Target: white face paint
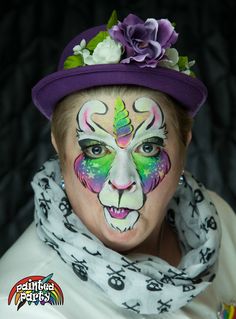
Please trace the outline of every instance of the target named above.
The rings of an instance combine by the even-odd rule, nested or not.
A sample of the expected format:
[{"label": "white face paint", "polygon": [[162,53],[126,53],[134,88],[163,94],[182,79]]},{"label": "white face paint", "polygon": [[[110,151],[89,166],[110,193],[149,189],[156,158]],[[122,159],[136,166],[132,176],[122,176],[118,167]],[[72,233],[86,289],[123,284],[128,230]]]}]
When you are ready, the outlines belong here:
[{"label": "white face paint", "polygon": [[120,98],[117,98],[115,102],[114,135],[109,134],[106,130],[92,120],[92,114],[106,114],[107,110],[107,106],[102,102],[97,100],[92,100],[85,103],[79,112],[77,117],[78,127],[77,131],[78,137],[78,141],[83,152],[75,159],[74,166],[75,173],[85,187],[93,192],[98,194],[98,198],[104,209],[104,215],[107,222],[112,228],[121,232],[131,230],[138,221],[140,216],[140,210],[145,203],[147,193],[153,190],[160,182],[168,172],[170,168],[170,163],[168,155],[163,148],[166,135],[164,116],[158,104],[149,98],[141,97],[134,102],[133,110],[138,113],[149,112],[149,117],[138,127],[134,130],[129,118],[129,114]]}]

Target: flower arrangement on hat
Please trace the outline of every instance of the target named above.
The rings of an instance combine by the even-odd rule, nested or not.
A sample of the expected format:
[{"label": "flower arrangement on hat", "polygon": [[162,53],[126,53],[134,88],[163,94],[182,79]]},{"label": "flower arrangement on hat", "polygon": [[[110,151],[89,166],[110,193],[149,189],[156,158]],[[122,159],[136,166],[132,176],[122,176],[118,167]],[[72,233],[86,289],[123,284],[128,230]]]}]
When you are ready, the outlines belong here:
[{"label": "flower arrangement on hat", "polygon": [[207,99],[207,89],[203,82],[195,76],[191,69],[195,61],[189,61],[186,56],[180,56],[175,46],[179,35],[175,30],[175,26],[167,19],[158,20],[150,18],[145,21],[130,13],[123,21],[118,21],[116,12],[114,10],[107,24],[90,28],[75,36],[66,46],[61,54],[57,70],[40,80],[33,88],[32,95],[34,103],[45,116],[50,119],[58,102],[69,94],[94,87],[112,85],[130,85],[144,87],[162,92],[174,99],[185,108],[190,116],[194,117]]},{"label": "flower arrangement on hat", "polygon": [[167,19],[162,19],[158,20],[151,18],[144,21],[134,14],[129,14],[122,22],[118,21],[116,10],[114,10],[106,26],[106,31],[101,31],[87,43],[84,39],[77,45],[73,49],[74,55],[67,57],[64,63],[64,69],[69,69],[81,66],[103,64],[115,64],[119,63],[128,64],[135,64],[142,68],[147,67],[154,68],[160,66],[181,72],[194,77],[194,73],[189,69],[194,65],[195,61],[189,61],[188,56],[180,56],[176,48],[172,47],[177,41],[178,35],[173,24]]}]

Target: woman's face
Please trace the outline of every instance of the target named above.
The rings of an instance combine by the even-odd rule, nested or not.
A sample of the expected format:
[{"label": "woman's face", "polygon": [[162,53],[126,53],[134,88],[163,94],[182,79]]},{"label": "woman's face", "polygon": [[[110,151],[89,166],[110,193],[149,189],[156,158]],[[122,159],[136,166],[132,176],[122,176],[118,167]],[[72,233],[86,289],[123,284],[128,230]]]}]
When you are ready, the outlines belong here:
[{"label": "woman's face", "polygon": [[100,94],[90,99],[79,100],[78,106],[73,113],[67,136],[65,148],[66,158],[63,173],[67,195],[74,211],[91,232],[95,235],[107,246],[118,251],[128,251],[151,239],[159,228],[165,215],[167,205],[175,192],[184,163],[184,150],[179,141],[176,130],[173,126],[171,117],[162,101],[136,93],[130,93],[122,97],[110,95]]}]

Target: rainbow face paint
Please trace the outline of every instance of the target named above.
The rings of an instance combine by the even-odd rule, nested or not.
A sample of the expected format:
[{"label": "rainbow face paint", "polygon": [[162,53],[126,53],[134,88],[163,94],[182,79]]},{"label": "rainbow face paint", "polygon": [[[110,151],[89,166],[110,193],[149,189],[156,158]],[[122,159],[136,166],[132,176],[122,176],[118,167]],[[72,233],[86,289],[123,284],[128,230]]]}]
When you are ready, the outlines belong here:
[{"label": "rainbow face paint", "polygon": [[103,102],[96,100],[92,100],[85,103],[82,107],[77,116],[78,127],[77,131],[78,139],[82,152],[75,160],[74,165],[74,169],[77,176],[83,185],[91,191],[98,194],[98,198],[104,209],[104,215],[107,222],[112,228],[121,232],[131,230],[137,222],[140,216],[139,210],[143,207],[148,193],[155,189],[169,171],[171,165],[168,155],[164,148],[164,140],[167,134],[163,113],[157,103],[149,98],[143,97],[135,101],[133,107],[134,112],[141,113],[149,112],[149,116],[135,130],[129,117],[129,113],[125,106],[124,102],[118,97],[115,102],[115,112],[113,124],[113,135],[108,133],[107,131],[92,120],[92,114],[106,114],[108,108]]},{"label": "rainbow face paint", "polygon": [[100,192],[105,181],[108,175],[110,168],[115,156],[115,152],[107,153],[103,144],[97,141],[85,140],[81,140],[83,141],[79,142],[81,149],[84,152],[75,160],[74,167],[75,171],[82,184],[86,187],[91,191],[95,193],[99,193]]},{"label": "rainbow face paint", "polygon": [[[153,190],[160,182],[164,177],[170,168],[170,161],[167,153],[158,146],[158,144],[149,142],[144,143],[140,147],[144,148],[142,153],[138,152],[133,152],[133,158],[143,186],[143,190],[145,194],[146,194]],[[153,147],[155,154],[151,155],[149,153]],[[142,154],[144,151],[145,153],[145,155]],[[144,150],[146,149],[146,152]]]},{"label": "rainbow face paint", "polygon": [[132,138],[133,125],[132,127],[131,122],[132,121],[128,118],[129,114],[122,100],[118,97],[115,102],[115,112],[113,128],[114,128],[114,133],[116,140],[117,145],[122,148],[124,148],[128,145]]}]

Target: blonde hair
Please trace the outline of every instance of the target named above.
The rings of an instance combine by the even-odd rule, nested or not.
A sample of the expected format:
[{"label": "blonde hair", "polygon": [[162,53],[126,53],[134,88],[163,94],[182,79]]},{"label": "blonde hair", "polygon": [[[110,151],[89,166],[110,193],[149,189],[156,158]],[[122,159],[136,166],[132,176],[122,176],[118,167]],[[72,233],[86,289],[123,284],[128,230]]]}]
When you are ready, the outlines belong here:
[{"label": "blonde hair", "polygon": [[110,96],[117,95],[123,96],[126,94],[138,93],[149,96],[162,102],[166,109],[181,144],[185,147],[188,140],[188,135],[191,130],[193,121],[185,109],[170,97],[163,93],[147,88],[135,86],[107,86],[101,87],[92,88],[74,93],[66,97],[58,103],[52,115],[51,128],[57,147],[62,167],[66,157],[65,150],[65,145],[68,127],[71,122],[74,111],[85,99],[89,99],[97,97],[97,95],[106,94]]}]

